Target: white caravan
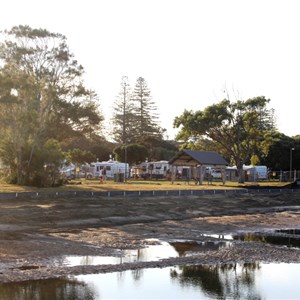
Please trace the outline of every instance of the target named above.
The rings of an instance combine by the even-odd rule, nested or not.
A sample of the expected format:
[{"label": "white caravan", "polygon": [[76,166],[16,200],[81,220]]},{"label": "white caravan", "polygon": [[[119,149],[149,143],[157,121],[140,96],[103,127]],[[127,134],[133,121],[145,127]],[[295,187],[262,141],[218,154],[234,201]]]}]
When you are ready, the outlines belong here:
[{"label": "white caravan", "polygon": [[161,160],[163,161],[159,161],[143,162],[137,166],[133,166],[131,172],[131,176],[135,178],[154,179],[159,179],[166,178],[167,175],[170,170],[170,166],[167,161],[165,161]]},{"label": "white caravan", "polygon": [[107,179],[115,179],[116,175],[122,174],[121,178],[122,177],[128,178],[130,173],[129,164],[127,163],[118,162],[113,160],[108,160],[110,161],[95,162],[90,164],[90,171],[94,177],[98,178],[98,177],[102,175],[102,172],[105,167],[106,171],[106,175]]},{"label": "white caravan", "polygon": [[[243,165],[243,169],[245,178],[245,181],[256,182],[254,181],[260,180],[264,180],[268,179],[268,171],[267,166],[262,165],[258,166],[250,165]],[[235,166],[231,166],[233,167],[227,167],[226,170],[227,179],[235,181],[238,180],[237,167]]]}]

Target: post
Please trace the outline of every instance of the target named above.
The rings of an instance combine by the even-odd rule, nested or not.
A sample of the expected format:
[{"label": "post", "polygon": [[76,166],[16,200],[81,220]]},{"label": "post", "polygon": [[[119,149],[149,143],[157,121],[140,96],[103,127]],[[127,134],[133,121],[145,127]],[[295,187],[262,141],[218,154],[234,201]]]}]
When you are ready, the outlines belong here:
[{"label": "post", "polygon": [[292,152],[294,149],[295,148],[291,148],[290,151],[290,181],[292,181]]},{"label": "post", "polygon": [[127,175],[127,171],[130,171],[128,170],[127,169],[127,146],[125,143],[125,158],[124,156],[125,160],[124,158],[125,162],[125,169],[124,180],[125,184],[127,181],[127,177],[126,179]]}]

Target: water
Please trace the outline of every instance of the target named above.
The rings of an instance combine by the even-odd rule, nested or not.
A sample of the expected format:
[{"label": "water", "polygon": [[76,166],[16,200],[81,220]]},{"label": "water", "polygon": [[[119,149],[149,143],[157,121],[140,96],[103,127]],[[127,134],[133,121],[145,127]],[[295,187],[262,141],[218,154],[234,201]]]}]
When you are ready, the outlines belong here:
[{"label": "water", "polygon": [[178,267],[159,269],[148,269],[136,271],[129,271],[118,273],[78,276],[77,280],[85,282],[94,291],[95,299],[299,299],[300,291],[299,283],[300,270],[300,266],[296,264],[264,264],[254,263],[245,265],[203,266],[204,265]]},{"label": "water", "polygon": [[127,299],[249,299],[299,299],[300,291],[299,281],[300,273],[300,264],[273,264],[251,263],[253,264],[220,265],[203,265],[145,269],[104,274],[83,275],[58,279],[52,279],[0,285],[0,300],[63,300],[67,299],[78,300]]},{"label": "water", "polygon": [[[267,264],[254,262],[245,264],[209,265],[178,266],[163,268],[152,268],[102,274],[72,276],[56,279],[39,280],[15,283],[0,284],[0,300],[91,300],[114,299],[242,299],[299,299],[300,291],[299,279],[300,275],[300,264]],[[128,262],[147,261],[156,261],[164,258],[188,256],[201,252],[211,250],[216,250],[222,247],[234,247],[233,240],[238,239],[246,242],[252,240],[275,243],[284,246],[295,247],[299,232],[292,230],[286,231],[279,231],[266,233],[244,234],[237,236],[204,236],[207,240],[199,242],[178,240],[169,243],[163,242],[149,246],[143,249],[120,251],[121,257],[81,256],[67,256],[53,262],[62,265],[71,266],[109,264],[120,264]],[[279,235],[279,242],[274,236]]]},{"label": "water", "polygon": [[157,261],[161,259],[179,256],[178,252],[167,242],[161,241],[156,240],[158,244],[149,246],[141,249],[129,250],[123,250],[118,254],[122,255],[117,257],[109,256],[68,256],[64,258],[63,263],[69,266],[86,265],[116,264],[128,263],[133,262]]},{"label": "water", "polygon": [[173,258],[181,256],[190,256],[200,251],[217,250],[222,247],[231,247],[231,242],[225,241],[205,241],[201,242],[189,241],[183,241],[179,240],[169,243],[162,241],[155,240],[161,244],[154,245],[150,245],[144,248],[140,249],[130,250],[126,250],[120,251],[120,256],[67,256],[57,261],[56,264],[64,264],[68,266],[89,265],[114,264],[130,263],[135,262],[143,262],[156,261],[167,258]]},{"label": "water", "polygon": [[259,242],[266,243],[279,246],[299,249],[300,247],[300,230],[296,229],[288,229],[284,230],[279,230],[263,232],[257,232],[245,233],[233,236],[233,239],[238,240],[249,242],[250,241],[254,241]]}]

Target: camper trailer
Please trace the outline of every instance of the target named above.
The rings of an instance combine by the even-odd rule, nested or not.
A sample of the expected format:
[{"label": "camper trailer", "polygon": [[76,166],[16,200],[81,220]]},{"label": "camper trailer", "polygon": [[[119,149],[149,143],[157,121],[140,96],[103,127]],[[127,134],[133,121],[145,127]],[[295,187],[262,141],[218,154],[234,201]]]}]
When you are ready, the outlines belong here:
[{"label": "camper trailer", "polygon": [[[106,171],[106,178],[109,179],[114,179],[117,177],[116,176],[120,175],[120,178],[128,178],[130,170],[129,169],[129,164],[127,163],[118,162],[113,160],[108,160],[110,161],[95,162],[90,164],[90,170],[93,176],[94,177],[98,178],[102,175],[104,168]],[[120,181],[124,181],[122,180],[117,180]]]},{"label": "camper trailer", "polygon": [[[266,166],[262,165],[258,166],[248,165],[244,165],[243,168],[244,173],[245,181],[253,182],[261,180],[266,180],[268,177],[268,170]],[[227,167],[226,170],[227,179],[229,180],[236,181],[238,180],[238,175],[236,166],[232,166],[234,167]]]},{"label": "camper trailer", "polygon": [[170,168],[168,161],[156,161],[150,162],[146,161],[136,166],[132,167],[131,176],[135,178],[152,179],[162,179],[167,177],[167,173],[169,172]]}]

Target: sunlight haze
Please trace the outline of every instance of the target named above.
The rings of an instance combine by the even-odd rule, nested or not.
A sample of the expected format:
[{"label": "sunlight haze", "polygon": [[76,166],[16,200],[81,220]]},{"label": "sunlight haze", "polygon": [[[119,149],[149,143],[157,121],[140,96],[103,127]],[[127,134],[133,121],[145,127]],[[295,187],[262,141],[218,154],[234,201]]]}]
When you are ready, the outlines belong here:
[{"label": "sunlight haze", "polygon": [[140,75],[147,81],[153,99],[157,105],[162,127],[168,130],[168,138],[173,139],[176,131],[172,129],[173,119],[182,114],[184,110],[200,110],[221,100],[229,94],[231,100],[244,100],[258,96],[264,96],[271,100],[268,108],[274,108],[279,131],[289,136],[300,134],[297,124],[300,90],[298,84],[300,69],[300,46],[298,34],[300,26],[299,9],[299,1],[293,0],[280,1],[272,0],[251,1],[233,0],[108,0],[76,0],[72,1],[60,0],[45,1],[31,0],[10,0],[3,3],[1,9],[0,30],[9,29],[13,26],[28,25],[33,28],[42,28],[65,35],[71,51],[85,70],[86,87],[96,90],[99,96],[101,109],[105,116],[107,127],[111,116],[111,108],[119,91],[122,76],[128,76],[132,88]]}]

